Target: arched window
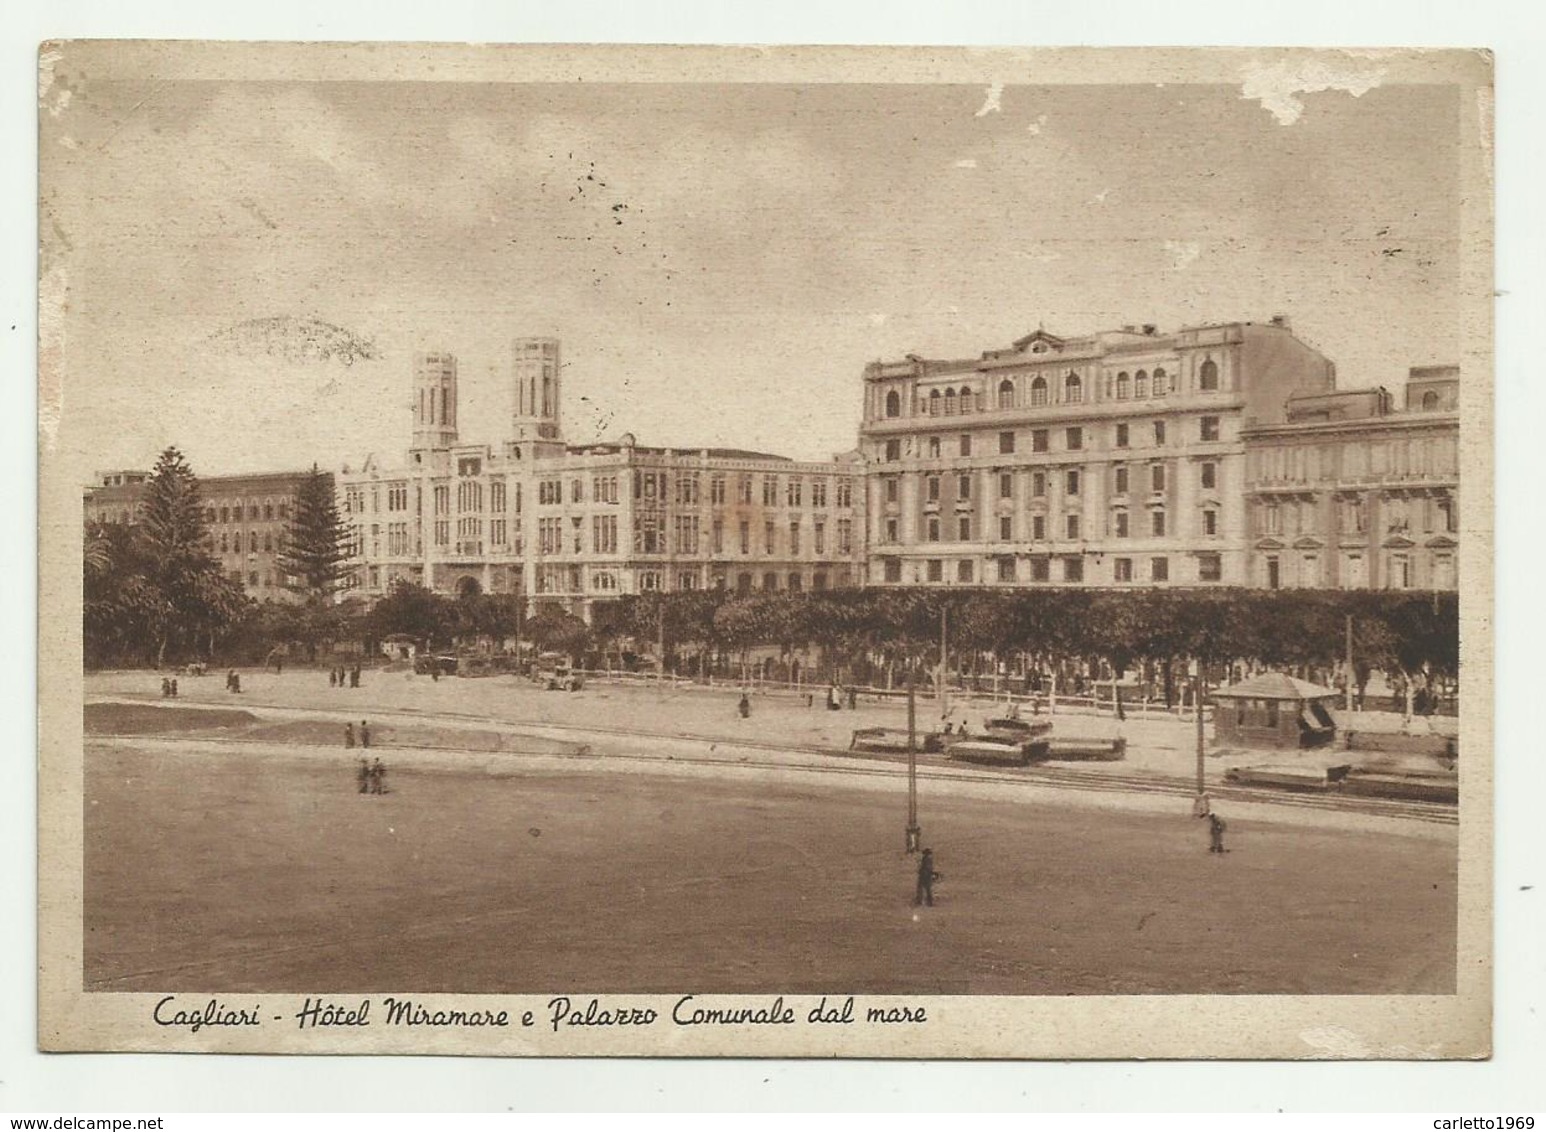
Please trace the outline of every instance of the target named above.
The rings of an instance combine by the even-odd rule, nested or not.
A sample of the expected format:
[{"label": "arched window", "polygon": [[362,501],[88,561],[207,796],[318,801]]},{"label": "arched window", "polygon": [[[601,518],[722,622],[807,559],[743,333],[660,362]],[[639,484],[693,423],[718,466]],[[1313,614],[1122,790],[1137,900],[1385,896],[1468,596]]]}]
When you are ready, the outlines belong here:
[{"label": "arched window", "polygon": [[1134,395],[1135,399],[1145,399],[1148,395],[1148,377],[1147,372],[1143,370],[1138,370],[1135,376],[1134,383]]},{"label": "arched window", "polygon": [[997,407],[1002,410],[1013,408],[1014,387],[1013,382],[1005,378],[998,387]]},{"label": "arched window", "polygon": [[1119,400],[1126,400],[1130,398],[1131,394],[1131,382],[1130,375],[1124,371],[1118,374],[1116,380],[1116,398]]},{"label": "arched window", "polygon": [[1436,410],[1439,406],[1439,397],[1437,392],[1431,390],[1423,393],[1421,404],[1423,410]]},{"label": "arched window", "polygon": [[1219,387],[1219,380],[1218,367],[1213,360],[1209,359],[1204,361],[1199,371],[1199,388],[1203,391],[1216,391]]},{"label": "arched window", "polygon": [[954,415],[957,410],[957,398],[954,389],[947,389],[944,398],[944,411],[946,415]]},{"label": "arched window", "polygon": [[1046,380],[1038,375],[1032,382],[1030,399],[1033,406],[1042,406],[1048,403],[1048,389]]},{"label": "arched window", "polygon": [[941,410],[941,395],[939,389],[933,389],[929,396],[929,414],[932,416],[938,416]]},{"label": "arched window", "polygon": [[1157,397],[1167,395],[1169,390],[1168,377],[1166,371],[1162,368],[1156,368],[1153,375],[1153,395]]},{"label": "arched window", "polygon": [[900,416],[900,397],[897,391],[893,390],[887,393],[885,403],[885,415],[889,418],[894,418]]},{"label": "arched window", "polygon": [[1077,374],[1071,372],[1064,378],[1065,394],[1064,401],[1072,403],[1083,401],[1082,390],[1082,383]]},{"label": "arched window", "polygon": [[960,391],[960,412],[964,414],[973,411],[976,406],[974,404],[974,393],[969,388],[963,387]]}]

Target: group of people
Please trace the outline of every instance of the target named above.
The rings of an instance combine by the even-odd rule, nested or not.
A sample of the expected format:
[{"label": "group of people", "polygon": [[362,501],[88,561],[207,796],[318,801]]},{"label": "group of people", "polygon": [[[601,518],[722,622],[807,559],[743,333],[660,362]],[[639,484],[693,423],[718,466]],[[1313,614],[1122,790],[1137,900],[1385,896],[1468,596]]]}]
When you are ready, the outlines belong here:
[{"label": "group of people", "polygon": [[170,697],[175,698],[178,694],[178,685],[175,677],[163,677],[161,683],[161,693],[163,697]]},{"label": "group of people", "polygon": [[[368,721],[362,720],[359,727],[358,736],[359,746],[368,749],[371,744],[371,733]],[[344,737],[344,745],[346,749],[353,749],[356,745],[356,732],[352,721],[345,724]]]},{"label": "group of people", "polygon": [[383,794],[388,792],[384,784],[386,768],[378,756],[373,762],[361,757],[357,771],[358,793]]},{"label": "group of people", "polygon": [[345,687],[356,688],[360,687],[361,673],[361,666],[357,664],[352,667],[339,666],[330,669],[329,679],[331,687]]},{"label": "group of people", "polygon": [[[234,693],[241,693],[241,688],[240,675],[232,668],[228,673],[226,680],[226,691]],[[174,682],[174,696],[175,694],[175,680]]]}]

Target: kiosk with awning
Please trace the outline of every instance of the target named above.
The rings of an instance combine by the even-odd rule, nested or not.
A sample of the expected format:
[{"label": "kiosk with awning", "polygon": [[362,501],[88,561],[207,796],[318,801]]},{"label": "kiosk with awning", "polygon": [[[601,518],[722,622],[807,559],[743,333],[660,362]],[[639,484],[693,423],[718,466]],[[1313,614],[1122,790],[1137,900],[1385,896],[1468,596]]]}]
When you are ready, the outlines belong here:
[{"label": "kiosk with awning", "polygon": [[1338,693],[1332,689],[1310,683],[1279,672],[1266,672],[1239,683],[1214,690],[1216,743],[1223,746],[1287,748],[1309,748],[1331,743],[1335,735],[1336,725],[1330,709]]}]

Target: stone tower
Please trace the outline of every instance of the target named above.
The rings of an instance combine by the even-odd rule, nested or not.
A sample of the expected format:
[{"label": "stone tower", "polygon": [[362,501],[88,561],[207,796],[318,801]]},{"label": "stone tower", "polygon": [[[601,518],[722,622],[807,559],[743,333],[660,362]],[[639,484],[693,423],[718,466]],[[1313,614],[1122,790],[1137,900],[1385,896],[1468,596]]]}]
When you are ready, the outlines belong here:
[{"label": "stone tower", "polygon": [[457,443],[457,360],[454,354],[443,352],[431,352],[416,355],[414,371],[414,393],[412,450],[446,449]]},{"label": "stone tower", "polygon": [[512,345],[512,424],[511,439],[515,442],[559,439],[561,435],[560,420],[561,360],[559,339],[554,338],[516,338]]}]

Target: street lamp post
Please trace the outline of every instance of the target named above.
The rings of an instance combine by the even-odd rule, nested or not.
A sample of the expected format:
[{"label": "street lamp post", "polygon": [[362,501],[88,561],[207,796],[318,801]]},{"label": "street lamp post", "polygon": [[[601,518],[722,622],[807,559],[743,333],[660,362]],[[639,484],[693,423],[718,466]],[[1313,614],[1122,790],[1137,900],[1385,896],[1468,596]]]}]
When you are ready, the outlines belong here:
[{"label": "street lamp post", "polygon": [[918,823],[917,806],[917,759],[916,702],[914,672],[910,664],[908,674],[907,702],[908,708],[908,819],[906,830],[905,851],[909,854],[917,852],[921,844],[921,830]]}]

